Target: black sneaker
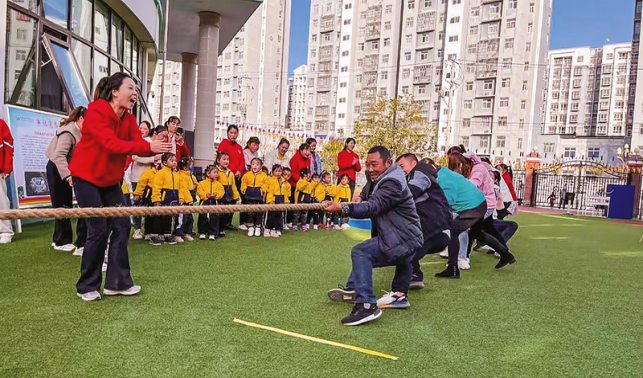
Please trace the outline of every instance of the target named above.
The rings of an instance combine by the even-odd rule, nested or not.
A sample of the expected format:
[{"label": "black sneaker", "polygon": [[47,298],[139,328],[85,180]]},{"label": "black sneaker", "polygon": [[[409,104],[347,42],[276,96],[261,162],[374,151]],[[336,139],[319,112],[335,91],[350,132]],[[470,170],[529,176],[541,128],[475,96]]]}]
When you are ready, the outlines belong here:
[{"label": "black sneaker", "polygon": [[354,290],[348,290],[344,287],[339,284],[337,289],[333,289],[328,292],[328,295],[331,301],[336,302],[345,302],[354,303],[356,298],[356,294]]},{"label": "black sneaker", "polygon": [[435,277],[442,278],[460,278],[460,274],[459,269],[456,265],[448,265],[446,269],[444,271],[435,274]]},{"label": "black sneaker", "polygon": [[507,254],[501,256],[499,263],[495,266],[495,269],[500,269],[508,265],[512,265],[512,264],[516,263],[516,261],[513,255],[509,252],[507,252]]},{"label": "black sneaker", "polygon": [[159,246],[163,244],[163,242],[158,236],[154,235],[152,235],[149,240],[149,244],[153,246]]},{"label": "black sneaker", "polygon": [[165,244],[172,245],[173,245],[177,244],[176,237],[173,235],[169,235],[165,237]]},{"label": "black sneaker", "polygon": [[383,312],[378,308],[376,304],[366,303],[358,303],[355,304],[351,313],[348,317],[343,318],[341,321],[343,325],[354,326],[369,322],[374,320],[380,317]]}]

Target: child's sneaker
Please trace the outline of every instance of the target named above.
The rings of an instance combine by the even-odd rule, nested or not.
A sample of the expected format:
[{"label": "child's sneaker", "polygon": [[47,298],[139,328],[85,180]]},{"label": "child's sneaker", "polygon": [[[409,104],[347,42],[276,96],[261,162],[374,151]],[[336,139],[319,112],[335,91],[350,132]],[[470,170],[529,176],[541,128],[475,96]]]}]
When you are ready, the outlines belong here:
[{"label": "child's sneaker", "polygon": [[307,225],[303,225],[302,227],[302,231],[306,232],[309,231],[309,225],[305,224]]},{"label": "child's sneaker", "polygon": [[201,234],[200,236],[199,234],[199,239],[201,240],[205,240],[207,239],[207,235],[205,234]]},{"label": "child's sneaker", "polygon": [[271,237],[271,230],[265,229],[263,235],[263,236],[267,238],[270,237]]},{"label": "child's sneaker", "polygon": [[271,237],[275,238],[281,236],[277,233],[279,232],[275,230],[272,230],[270,234]]},{"label": "child's sneaker", "polygon": [[292,228],[293,231],[298,231],[298,226],[297,225],[293,225]]},{"label": "child's sneaker", "polygon": [[326,226],[326,230],[331,230],[332,229],[331,224],[327,224]]},{"label": "child's sneaker", "polygon": [[239,225],[238,229],[244,231],[248,230],[249,228],[246,224],[242,224],[240,225]]},{"label": "child's sneaker", "polygon": [[261,227],[255,227],[255,229],[254,236],[256,237],[260,237],[261,235]]},{"label": "child's sneaker", "polygon": [[143,239],[143,235],[140,229],[136,229],[133,235],[133,239],[135,240],[139,240]]},{"label": "child's sneaker", "polygon": [[313,230],[318,230],[319,228],[320,227],[316,224],[314,225],[313,226]]},{"label": "child's sneaker", "polygon": [[175,236],[173,235],[166,235],[165,240],[165,244],[172,245],[178,244]]},{"label": "child's sneaker", "polygon": [[150,234],[146,234],[144,237],[145,240],[148,241],[151,239],[152,235]]},{"label": "child's sneaker", "polygon": [[346,230],[350,228],[349,224],[347,223],[345,223],[341,225],[341,229],[344,230]]},{"label": "child's sneaker", "polygon": [[159,246],[163,244],[163,241],[156,235],[151,235],[150,239],[149,240],[149,244],[153,246]]},{"label": "child's sneaker", "polygon": [[276,231],[276,237],[281,237],[282,236],[282,232],[280,231]]},{"label": "child's sneaker", "polygon": [[185,240],[184,240],[182,236],[174,236],[176,242],[179,243],[184,243]]},{"label": "child's sneaker", "polygon": [[225,237],[226,235],[225,231],[222,231],[218,233],[218,237]]},{"label": "child's sneaker", "polygon": [[194,237],[190,236],[192,235],[185,234],[187,235],[183,235],[185,236],[183,237],[185,241],[194,241]]},{"label": "child's sneaker", "polygon": [[209,238],[210,241],[215,241],[216,239],[215,235],[210,235]]},{"label": "child's sneaker", "polygon": [[334,225],[333,228],[335,230],[340,230],[342,229],[340,225]]},{"label": "child's sneaker", "polygon": [[254,227],[249,227],[247,228],[248,232],[247,234],[250,238],[251,237],[253,236],[255,231]]}]

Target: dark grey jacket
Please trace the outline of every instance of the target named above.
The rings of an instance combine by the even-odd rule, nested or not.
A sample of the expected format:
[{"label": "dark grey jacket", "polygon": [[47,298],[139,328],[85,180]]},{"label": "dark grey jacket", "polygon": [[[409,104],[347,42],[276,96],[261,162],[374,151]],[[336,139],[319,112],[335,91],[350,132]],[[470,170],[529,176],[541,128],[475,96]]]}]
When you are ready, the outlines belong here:
[{"label": "dark grey jacket", "polygon": [[348,216],[360,219],[370,218],[373,224],[371,236],[378,239],[380,250],[393,259],[410,254],[423,245],[423,236],[418,215],[415,206],[413,197],[408,187],[403,170],[397,164],[393,164],[374,182],[368,182],[361,195],[362,203],[348,205]]}]

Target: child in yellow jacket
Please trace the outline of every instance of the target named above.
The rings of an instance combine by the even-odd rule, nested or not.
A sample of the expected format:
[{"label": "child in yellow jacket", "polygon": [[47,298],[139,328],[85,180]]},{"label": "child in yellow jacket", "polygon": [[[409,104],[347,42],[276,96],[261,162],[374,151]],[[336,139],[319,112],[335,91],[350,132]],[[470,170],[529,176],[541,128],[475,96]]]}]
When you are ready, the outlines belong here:
[{"label": "child in yellow jacket", "polygon": [[[192,201],[184,203],[186,205],[192,205],[196,200],[196,188],[198,184],[196,177],[189,171],[193,164],[193,159],[189,157],[182,157],[178,164],[181,185],[187,188],[190,194]],[[181,214],[176,217],[178,219],[174,234],[176,236],[177,242],[181,243],[185,240],[190,241],[194,241],[194,217],[192,213]]]},{"label": "child in yellow jacket", "polygon": [[[236,204],[239,198],[240,198],[236,184],[234,173],[228,168],[230,161],[228,152],[219,152],[217,155],[217,165],[219,172],[219,182],[223,185],[225,192],[224,196],[219,203],[226,205]],[[219,225],[220,230],[219,235],[221,237],[225,236],[225,228],[233,229],[232,225],[233,213],[223,214],[220,216]]]},{"label": "child in yellow jacket", "polygon": [[[201,201],[201,205],[216,205],[218,201],[224,197],[225,191],[223,186],[219,181],[219,170],[215,165],[211,165],[206,168],[205,172],[207,179],[199,183],[197,187],[197,194]],[[202,241],[209,237],[209,240],[214,241],[219,232],[219,216],[215,214],[200,214],[198,220],[198,231],[200,235],[199,237]]]},{"label": "child in yellow jacket", "polygon": [[[241,192],[244,196],[246,204],[264,204],[262,188],[268,181],[268,175],[262,171],[263,162],[258,158],[253,158],[251,162],[251,171],[247,172],[242,178],[241,183]],[[248,230],[248,236],[261,236],[261,229],[263,222],[264,212],[255,212],[253,213],[248,213],[248,220],[247,224]]]},{"label": "child in yellow jacket", "polygon": [[[335,188],[333,192],[333,201],[339,203],[350,202],[351,192],[349,184],[350,178],[347,174],[341,175],[340,183]],[[348,218],[342,214],[340,221],[340,215],[337,213],[333,215],[334,220],[336,223],[333,228],[336,229],[345,229],[349,228],[348,223]]]},{"label": "child in yellow jacket", "polygon": [[[310,203],[311,199],[310,192],[311,194],[310,182],[311,174],[309,168],[304,167],[300,171],[300,178],[296,185],[295,196],[295,203],[302,204]],[[301,222],[301,231],[308,231],[308,211],[300,211],[296,211],[294,215],[293,226],[293,231],[298,231],[298,223]]]},{"label": "child in yellow jacket", "polygon": [[[324,201],[334,201],[333,193],[335,192],[335,186],[332,182],[332,176],[330,172],[326,171],[322,173],[322,183],[324,187],[325,195]],[[333,216],[330,214],[326,214],[326,229],[331,231],[333,224]]]},{"label": "child in yellow jacket", "polygon": [[[282,175],[283,171],[281,165],[274,165],[272,168],[272,178],[264,185],[264,192],[266,196],[266,204],[283,204],[290,203],[291,187],[287,180]],[[280,237],[283,230],[284,216],[284,212],[280,211],[271,211],[268,215],[266,226],[264,232],[264,237]]]},{"label": "child in yellow jacket", "polygon": [[[152,206],[152,187],[156,173],[162,168],[161,163],[161,157],[159,154],[154,160],[154,166],[150,169],[146,170],[141,176],[133,193],[132,194],[132,198],[135,206]],[[158,222],[158,217],[150,216],[145,217],[145,230],[144,234],[146,240],[149,240],[152,234],[157,234],[155,227]],[[134,239],[141,239],[143,235],[140,230],[140,221],[138,228],[135,228]]]},{"label": "child in yellow jacket", "polygon": [[[311,178],[310,184],[311,194],[311,203],[319,203],[323,202],[326,196],[326,192],[324,184],[321,181],[320,174],[313,174]],[[310,212],[312,216],[313,229],[316,230],[323,229],[323,210],[314,210]]]},{"label": "child in yellow jacket", "polygon": [[[181,180],[178,172],[176,172],[177,164],[176,155],[169,153],[164,153],[162,159],[164,167],[155,175],[152,188],[152,201],[155,206],[177,206],[181,204],[194,202],[189,191],[184,181]],[[170,216],[162,216],[159,220],[159,224],[158,231],[160,235],[165,235],[165,244],[177,244],[176,238],[172,233],[172,224],[176,217]],[[157,235],[152,235],[150,242],[153,245],[160,245],[160,241]]]}]

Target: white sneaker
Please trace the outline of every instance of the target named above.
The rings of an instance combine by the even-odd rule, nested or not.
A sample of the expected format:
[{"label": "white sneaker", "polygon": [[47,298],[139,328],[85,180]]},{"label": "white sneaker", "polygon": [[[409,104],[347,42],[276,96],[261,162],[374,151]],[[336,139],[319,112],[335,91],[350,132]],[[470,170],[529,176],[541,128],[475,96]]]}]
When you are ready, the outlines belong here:
[{"label": "white sneaker", "polygon": [[215,235],[210,235],[209,238],[210,241],[215,241],[216,239]]},{"label": "white sneaker", "polygon": [[316,224],[314,225],[313,226],[313,230],[318,230],[319,228],[320,227]]},{"label": "white sneaker", "polygon": [[175,236],[175,241],[178,243],[183,243],[186,241],[182,238],[184,237],[179,236]]},{"label": "white sneaker", "polygon": [[183,236],[184,240],[187,241],[194,241],[194,237],[193,237],[190,235],[187,234]]},{"label": "white sneaker", "polygon": [[152,236],[151,234],[148,234],[144,236],[144,238],[147,242],[148,241],[150,240]]},{"label": "white sneaker", "polygon": [[470,260],[467,258],[459,258],[458,261],[458,266],[460,270],[469,270],[470,268]]},{"label": "white sneaker", "polygon": [[84,247],[79,247],[81,248],[76,248],[74,252],[73,251],[73,256],[82,256],[84,251]]},{"label": "white sneaker", "polygon": [[284,225],[284,230],[291,230],[293,228],[293,224],[291,223],[287,223],[285,224]]},{"label": "white sneaker", "polygon": [[200,234],[199,237],[200,240],[205,240],[207,239],[207,235],[205,234]]},{"label": "white sneaker", "polygon": [[254,236],[256,237],[260,237],[261,235],[261,227],[255,227],[255,229]]},{"label": "white sneaker", "polygon": [[350,228],[349,224],[347,223],[345,223],[341,225],[341,229],[344,230],[346,230]]},{"label": "white sneaker", "polygon": [[271,237],[271,231],[267,229],[265,230],[264,231],[263,235],[266,239],[267,238]]},{"label": "white sneaker", "polygon": [[497,252],[495,252],[495,256],[497,257],[501,257],[501,255]]},{"label": "white sneaker", "polygon": [[340,225],[334,225],[333,228],[335,230],[340,230],[342,229]]},{"label": "white sneaker", "polygon": [[65,244],[67,245],[59,246],[54,246],[54,250],[66,252],[71,252],[75,250],[76,248],[74,244]]},{"label": "white sneaker", "polygon": [[276,237],[281,237],[282,236],[282,232],[280,231],[276,231]]},{"label": "white sneaker", "polygon": [[102,272],[106,272],[107,270],[107,263],[103,263],[102,268]]},{"label": "white sneaker", "polygon": [[140,292],[141,288],[140,286],[135,285],[126,290],[114,290],[106,289],[106,287],[103,291],[103,294],[107,296],[113,296],[117,295],[130,296],[138,294]]},{"label": "white sneaker", "polygon": [[443,258],[447,258],[449,257],[448,254],[448,248],[439,253],[439,256]]},{"label": "white sneaker", "polygon": [[411,307],[407,298],[403,293],[389,292],[385,292],[386,294],[381,297],[381,298],[377,300],[377,304],[378,308],[394,308],[399,309]]},{"label": "white sneaker", "polygon": [[82,293],[77,293],[77,296],[81,298],[84,301],[96,301],[101,299],[101,296],[99,292],[97,291],[92,291],[87,293],[81,294]]},{"label": "white sneaker", "polygon": [[12,237],[10,236],[3,236],[1,237],[0,238],[0,244],[10,244],[12,241]]},{"label": "white sneaker", "polygon": [[251,237],[253,236],[255,231],[254,227],[249,227],[251,228],[247,228],[248,232],[247,236]]},{"label": "white sneaker", "polygon": [[136,229],[133,235],[133,239],[135,240],[139,240],[143,239],[143,235],[140,229]]},{"label": "white sneaker", "polygon": [[248,230],[248,228],[246,224],[242,224],[240,225],[239,225],[238,229],[244,231]]},{"label": "white sneaker", "polygon": [[271,233],[271,237],[276,238],[280,236],[280,233],[278,231],[274,230],[272,230]]}]

